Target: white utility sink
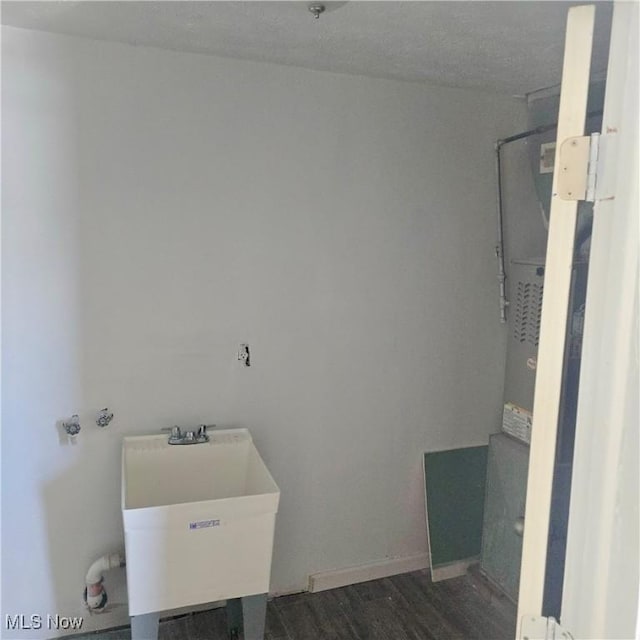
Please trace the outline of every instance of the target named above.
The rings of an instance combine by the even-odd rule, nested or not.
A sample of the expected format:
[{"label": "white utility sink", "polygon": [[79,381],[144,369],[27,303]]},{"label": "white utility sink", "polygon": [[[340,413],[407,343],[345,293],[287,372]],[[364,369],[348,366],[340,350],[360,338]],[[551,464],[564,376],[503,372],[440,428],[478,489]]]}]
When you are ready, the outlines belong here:
[{"label": "white utility sink", "polygon": [[122,455],[122,506],[125,534],[129,611],[132,616],[268,592],[275,521],[280,492],[259,454],[247,428],[211,431],[209,443],[169,446],[167,434],[124,438]]}]

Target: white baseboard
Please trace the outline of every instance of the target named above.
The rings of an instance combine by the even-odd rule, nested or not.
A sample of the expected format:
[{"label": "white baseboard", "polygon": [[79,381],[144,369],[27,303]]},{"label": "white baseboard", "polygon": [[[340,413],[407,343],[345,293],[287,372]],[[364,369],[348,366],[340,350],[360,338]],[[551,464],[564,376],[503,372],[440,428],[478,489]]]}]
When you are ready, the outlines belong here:
[{"label": "white baseboard", "polygon": [[436,582],[465,575],[468,571],[469,567],[479,562],[479,557],[474,557],[465,560],[457,561],[444,565],[432,567],[431,572],[432,581]]},{"label": "white baseboard", "polygon": [[318,592],[395,575],[428,568],[429,564],[428,553],[411,556],[396,558],[392,558],[368,564],[317,573],[309,576],[309,592]]}]

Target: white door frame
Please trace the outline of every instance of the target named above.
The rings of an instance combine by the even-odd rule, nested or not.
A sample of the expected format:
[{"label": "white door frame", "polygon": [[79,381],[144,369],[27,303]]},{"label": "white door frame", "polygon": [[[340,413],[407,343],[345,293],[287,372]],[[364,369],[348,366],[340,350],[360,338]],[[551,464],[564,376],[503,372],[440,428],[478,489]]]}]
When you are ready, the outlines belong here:
[{"label": "white door frame", "polygon": [[558,121],[557,138],[545,270],[544,291],[534,399],[520,583],[518,610],[518,631],[523,616],[540,616],[542,609],[557,431],[561,394],[563,367],[578,201],[562,200],[558,194],[561,143],[568,138],[584,135],[595,12],[595,5],[572,7],[568,13]]},{"label": "white door frame", "polygon": [[614,175],[613,188],[614,198],[595,202],[584,331],[571,497],[561,624],[577,638],[637,638],[640,528],[639,427],[639,390],[638,281],[640,200],[638,188],[639,174],[639,6],[637,2],[619,2],[614,7],[602,133],[614,139],[613,153],[607,160],[606,172]]},{"label": "white door frame", "polygon": [[[616,2],[614,12],[602,134],[615,138],[614,152],[607,155],[606,173],[615,175],[613,197],[595,202],[584,331],[561,623],[576,639],[639,638],[640,582],[639,373],[639,210],[639,67],[638,58],[640,10],[637,2]],[[558,220],[566,209],[553,198],[548,255],[564,257],[558,272],[559,260],[547,265],[540,349],[541,355],[534,407],[534,420],[518,617],[518,638],[523,615],[541,615],[560,382],[558,378],[566,320],[565,282],[569,249],[568,233],[558,236],[556,228],[565,233],[574,220]],[[582,84],[576,89],[570,68],[579,49],[587,59],[586,40],[591,38],[587,6],[570,10],[562,91],[558,142],[583,131],[566,132],[566,109],[574,110],[573,98],[583,101]],[[581,43],[576,41],[579,21],[584,32]],[[551,280],[559,272],[562,286]]]}]

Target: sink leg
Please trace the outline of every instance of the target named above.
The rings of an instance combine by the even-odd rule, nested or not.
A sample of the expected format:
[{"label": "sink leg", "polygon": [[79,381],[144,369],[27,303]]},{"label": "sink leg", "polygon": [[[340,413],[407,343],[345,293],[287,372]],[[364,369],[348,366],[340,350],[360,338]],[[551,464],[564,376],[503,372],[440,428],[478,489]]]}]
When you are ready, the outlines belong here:
[{"label": "sink leg", "polygon": [[267,593],[242,597],[242,607],[244,626],[244,640],[263,640],[264,636],[267,602]]},{"label": "sink leg", "polygon": [[227,600],[226,606],[227,628],[230,638],[237,637],[243,628],[243,621],[242,602],[240,598],[236,598]]},{"label": "sink leg", "polygon": [[157,640],[159,627],[159,613],[154,612],[142,615],[131,616],[131,636],[132,640]]}]

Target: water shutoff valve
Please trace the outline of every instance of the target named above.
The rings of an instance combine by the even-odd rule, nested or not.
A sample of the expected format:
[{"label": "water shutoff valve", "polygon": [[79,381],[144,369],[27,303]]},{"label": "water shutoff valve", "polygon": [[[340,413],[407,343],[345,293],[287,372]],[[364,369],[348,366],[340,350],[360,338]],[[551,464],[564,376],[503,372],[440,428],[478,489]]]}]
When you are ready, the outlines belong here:
[{"label": "water shutoff valve", "polygon": [[68,436],[73,437],[77,436],[81,429],[79,417],[76,413],[70,418],[64,421],[63,421],[62,425],[64,429]]},{"label": "water shutoff valve", "polygon": [[107,427],[112,420],[114,416],[113,412],[109,411],[107,407],[99,411],[96,417],[96,424],[101,428]]}]

